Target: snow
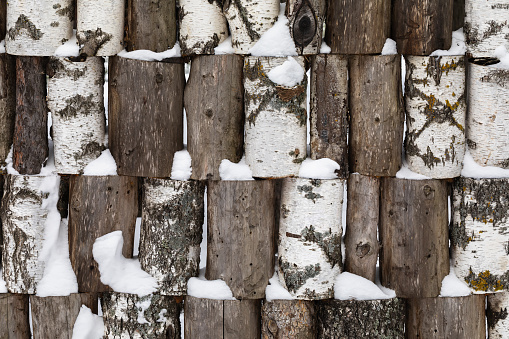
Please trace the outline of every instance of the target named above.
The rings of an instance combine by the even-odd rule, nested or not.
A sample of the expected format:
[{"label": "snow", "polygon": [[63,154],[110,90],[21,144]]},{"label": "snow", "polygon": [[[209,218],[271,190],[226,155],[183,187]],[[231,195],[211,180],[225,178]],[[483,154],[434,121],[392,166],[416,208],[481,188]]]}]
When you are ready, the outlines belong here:
[{"label": "snow", "polygon": [[335,171],[340,169],[340,165],[332,159],[325,158],[314,160],[308,158],[302,162],[299,173],[299,177],[303,178],[318,179],[337,179],[337,175]]},{"label": "snow", "polygon": [[252,176],[252,172],[248,165],[246,164],[245,160],[245,156],[237,163],[233,163],[227,159],[223,159],[219,167],[219,171],[221,180],[254,180]]},{"label": "snow", "polygon": [[0,53],[6,53],[5,44],[5,40],[2,40],[0,43]]},{"label": "snow", "polygon": [[140,217],[136,218],[135,228],[135,232],[133,248],[133,256],[136,257],[138,256],[139,252],[140,237],[141,229],[141,223],[142,219],[143,218]]},{"label": "snow", "polygon": [[398,54],[397,49],[396,41],[393,40],[389,38],[388,37],[385,43],[381,52],[381,55],[393,55]]},{"label": "snow", "polygon": [[378,288],[385,294],[392,298],[395,298],[396,296],[396,295],[395,291],[389,288],[383,287],[380,281],[380,268],[378,265],[376,268],[376,275],[375,282]]},{"label": "snow", "polygon": [[136,50],[128,53],[125,49],[118,53],[117,55],[124,58],[148,61],[161,61],[170,58],[181,57],[181,50],[178,42],[176,42],[173,48],[167,50],[163,52],[158,53],[148,50]]},{"label": "snow", "polygon": [[137,322],[140,324],[150,324],[150,322],[146,320],[144,316],[144,312],[150,307],[151,303],[151,299],[147,299],[140,301],[135,304],[136,308],[140,311],[138,313]]},{"label": "snow", "polygon": [[409,168],[407,163],[406,160],[403,160],[402,166],[400,169],[396,174],[396,178],[402,179],[417,180],[422,180],[431,179],[431,178],[418,173],[414,172]]},{"label": "snow", "polygon": [[108,285],[117,292],[136,294],[143,296],[156,292],[158,286],[156,279],[146,272],[142,270],[138,259],[128,259],[122,256],[123,238],[121,231],[115,231],[96,239],[93,246],[93,256],[99,266],[100,279],[103,284]]},{"label": "snow", "polygon": [[467,147],[463,162],[463,168],[461,172],[461,176],[465,177],[474,178],[509,178],[509,169],[505,169],[497,167],[489,166],[482,166],[475,162]]},{"label": "snow", "polygon": [[320,50],[320,54],[330,54],[331,52],[331,48],[326,44],[325,40],[322,40],[322,42]]},{"label": "snow", "polygon": [[227,54],[233,54],[234,52],[234,50],[232,46],[232,39],[230,35],[228,38],[227,38],[214,49],[216,55]]},{"label": "snow", "polygon": [[79,47],[76,36],[76,30],[73,30],[73,34],[71,38],[66,42],[62,45],[57,48],[55,52],[55,56],[62,57],[67,57],[71,56],[76,57],[80,55]]},{"label": "snow", "polygon": [[504,45],[501,45],[495,49],[494,53],[495,55],[500,61],[499,63],[492,65],[490,65],[490,67],[506,69],[509,69],[509,53]]},{"label": "snow", "polygon": [[289,56],[286,61],[281,65],[274,68],[267,74],[270,80],[275,83],[282,86],[287,87],[293,87],[301,83],[304,77],[305,73],[304,69],[297,61],[297,60]]},{"label": "snow", "polygon": [[107,175],[116,176],[117,174],[117,166],[115,161],[109,149],[105,149],[107,150],[102,151],[101,155],[96,159],[88,164],[84,169],[83,174],[89,176],[109,176]]},{"label": "snow", "polygon": [[2,270],[0,267],[0,293],[5,293],[9,292],[7,290],[5,280],[4,282],[2,274]]},{"label": "snow", "polygon": [[456,56],[464,55],[466,52],[465,37],[463,32],[463,28],[460,28],[459,30],[453,31],[451,48],[448,50],[437,50],[431,53],[430,56],[444,56],[449,55]]},{"label": "snow", "polygon": [[342,272],[337,278],[334,285],[335,295],[335,299],[344,300],[376,300],[393,298],[392,293],[386,294],[381,288],[371,281],[363,277],[347,272]]},{"label": "snow", "polygon": [[290,293],[283,287],[279,280],[277,273],[278,269],[276,264],[275,272],[272,278],[270,279],[265,291],[266,297],[265,297],[267,301],[280,300],[294,300]]},{"label": "snow", "polygon": [[187,150],[181,150],[183,151],[178,151],[174,154],[172,170],[171,175],[171,179],[176,180],[182,180],[184,181],[189,180],[192,172],[191,161],[191,156]]},{"label": "snow", "polygon": [[91,310],[86,306],[82,304],[80,311],[76,320],[74,324],[73,331],[72,339],[102,339],[104,334],[104,328],[103,317],[93,314]]},{"label": "snow", "polygon": [[204,275],[205,273],[205,269],[200,269],[200,273],[198,277],[193,277],[189,279],[187,286],[187,295],[199,298],[221,300],[236,300],[233,296],[232,292],[226,283],[222,280],[206,280]]},{"label": "snow", "polygon": [[454,297],[467,296],[471,294],[471,290],[465,282],[463,282],[456,276],[452,262],[451,263],[450,270],[450,274],[444,277],[441,288],[440,297]]}]

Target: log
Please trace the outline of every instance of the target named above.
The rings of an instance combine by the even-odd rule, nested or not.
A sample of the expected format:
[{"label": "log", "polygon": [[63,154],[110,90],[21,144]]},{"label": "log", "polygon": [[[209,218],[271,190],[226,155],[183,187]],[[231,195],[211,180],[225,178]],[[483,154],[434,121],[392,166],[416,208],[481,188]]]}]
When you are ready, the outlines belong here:
[{"label": "log", "polygon": [[278,253],[279,267],[278,271],[279,279],[292,296],[299,299],[312,300],[326,299],[334,297],[334,284],[336,277],[342,272],[342,261],[341,246],[342,230],[341,221],[343,198],[343,179],[326,180],[295,178],[288,178],[283,181],[282,190]]},{"label": "log", "polygon": [[509,331],[508,307],[509,307],[509,292],[502,292],[504,293],[488,294],[487,297],[487,307],[486,311],[488,330],[488,338],[507,338]]},{"label": "log", "polygon": [[104,60],[100,57],[91,57],[81,62],[74,62],[67,58],[52,57],[47,65],[48,83],[48,107],[52,114],[52,120],[55,166],[58,173],[67,174],[80,174],[88,164],[98,158],[105,147],[105,130],[106,126],[104,111]]},{"label": "log", "polygon": [[174,46],[177,38],[177,26],[176,7],[175,0],[165,1],[158,1],[128,0],[127,5],[127,14],[126,47],[127,51],[140,50],[150,50],[156,52],[163,52]]},{"label": "log", "polygon": [[183,60],[174,58],[171,62],[152,62],[113,57],[109,61],[109,145],[112,154],[117,164],[118,175],[124,175],[150,177],[170,177],[175,152],[183,149],[183,101],[185,80]]},{"label": "log", "polygon": [[224,158],[236,163],[240,162],[243,153],[244,121],[244,108],[243,97],[244,93],[242,72],[243,68],[243,57],[235,55],[218,55],[216,56],[198,56],[193,59],[189,78],[185,88],[184,99],[187,121],[187,148],[192,159],[192,170],[191,179],[200,180],[220,180],[219,167]]},{"label": "log", "polygon": [[38,174],[48,155],[47,118],[46,89],[46,77],[45,73],[46,65],[46,59],[41,57],[16,57],[16,110],[15,125],[13,141],[13,167],[21,174]]},{"label": "log", "polygon": [[466,133],[468,146],[473,159],[479,164],[483,166],[495,166],[505,168],[509,168],[509,132],[507,128],[509,121],[509,115],[507,109],[509,105],[509,70],[490,67],[481,64],[484,60],[480,59],[474,60],[470,62],[467,82],[468,94],[467,130]]},{"label": "log", "polygon": [[452,30],[455,31],[463,27],[464,27],[465,11],[465,0],[453,0],[453,25]]},{"label": "log", "polygon": [[395,290],[397,297],[410,298],[418,298],[437,297],[440,292],[443,278],[449,273],[448,222],[448,189],[445,181],[435,180],[411,180],[391,178],[383,178],[381,185],[380,231],[379,235],[381,244],[380,259],[380,272],[382,285]]},{"label": "log", "polygon": [[73,31],[74,7],[76,3],[72,0],[9,0],[7,3],[7,22],[6,41],[5,45],[7,53],[15,55],[36,56],[47,56],[54,55],[58,48],[72,37]]},{"label": "log", "polygon": [[[15,58],[7,54],[0,54],[0,166],[5,165],[5,160],[9,152],[13,142],[14,125],[16,109],[16,77]],[[3,5],[5,6],[5,2],[1,2],[0,7]]]},{"label": "log", "polygon": [[30,339],[31,335],[29,317],[29,296],[22,294],[0,294],[0,338],[15,339]]},{"label": "log", "polygon": [[289,31],[297,49],[297,53],[300,55],[314,55],[320,53],[320,51],[322,40],[322,34],[325,21],[326,11],[326,0],[286,0],[286,15],[289,21],[288,23]]},{"label": "log", "polygon": [[463,297],[449,297],[413,299],[408,299],[407,304],[406,333],[406,338],[461,338],[482,339],[486,338],[485,311],[485,297],[480,295],[471,295]]},{"label": "log", "polygon": [[415,172],[433,178],[439,179],[456,177],[460,175],[465,151],[465,122],[466,118],[465,67],[463,56],[422,57],[418,56],[406,56],[405,102],[407,117],[407,132],[405,136],[405,153],[409,168]]},{"label": "log", "polygon": [[282,339],[305,338],[314,338],[316,335],[315,309],[313,301],[295,300],[275,300],[270,302],[264,301],[261,309],[262,315],[262,339]]},{"label": "log", "polygon": [[69,188],[70,176],[68,175],[61,175],[60,177],[59,194],[59,198],[57,204],[57,208],[60,213],[62,219],[67,218],[68,218],[69,195]]},{"label": "log", "polygon": [[437,49],[448,50],[451,46],[452,38],[453,0],[393,0],[392,11],[392,18],[391,37],[396,41],[398,53],[406,55],[427,56]]},{"label": "log", "polygon": [[380,179],[359,174],[354,173],[349,176],[347,189],[348,199],[347,197],[346,232],[344,241],[345,245],[345,271],[358,275],[375,282],[376,272],[376,267],[378,259],[379,247],[377,236],[379,221],[380,193]]},{"label": "log", "polygon": [[327,12],[325,40],[332,53],[341,54],[380,54],[386,41],[390,34],[391,20],[391,0],[340,0],[338,1],[330,1]]},{"label": "log", "polygon": [[[306,96],[307,78],[304,74],[302,81],[293,87],[286,87],[278,85],[270,80],[268,76],[269,72],[287,62],[289,58],[263,57],[246,57],[244,69],[244,86],[245,90],[244,103],[246,120],[245,125],[245,152],[246,162],[252,171],[254,177],[271,178],[279,178],[289,176],[298,175],[300,164],[306,157],[307,141],[306,119],[307,115],[306,106]],[[303,57],[293,58],[303,67],[304,63]]]},{"label": "log", "polygon": [[71,176],[70,183],[69,214],[69,244],[70,260],[77,278],[79,292],[104,292],[110,289],[101,283],[97,262],[93,259],[92,248],[96,239],[113,231],[122,230],[124,242],[122,252],[124,257],[131,258],[133,253],[135,225],[138,208],[137,178],[120,176]]},{"label": "log", "polygon": [[364,175],[375,176],[394,176],[401,167],[402,142],[403,138],[404,114],[401,89],[401,57],[397,55],[369,56],[354,55],[349,60],[349,83],[350,94],[349,98],[350,112],[349,157],[350,172],[357,172]]},{"label": "log", "polygon": [[316,302],[315,307],[317,315],[317,338],[404,338],[405,313],[406,309],[404,300],[396,298],[384,300],[325,300]]},{"label": "log", "polygon": [[0,1],[0,41],[5,39],[6,31],[6,27],[7,15],[6,11],[7,7],[7,2],[2,1],[1,3]]},{"label": "log", "polygon": [[206,279],[210,280],[223,279],[232,291],[234,297],[240,299],[264,299],[266,286],[274,271],[274,181],[263,181],[212,181],[208,182],[207,203],[207,219],[208,223]]},{"label": "log", "polygon": [[474,292],[481,294],[509,289],[509,265],[507,233],[509,210],[509,179],[473,179],[464,177],[456,179],[453,186],[452,205],[451,244],[452,261],[456,274],[460,280],[465,281]]}]

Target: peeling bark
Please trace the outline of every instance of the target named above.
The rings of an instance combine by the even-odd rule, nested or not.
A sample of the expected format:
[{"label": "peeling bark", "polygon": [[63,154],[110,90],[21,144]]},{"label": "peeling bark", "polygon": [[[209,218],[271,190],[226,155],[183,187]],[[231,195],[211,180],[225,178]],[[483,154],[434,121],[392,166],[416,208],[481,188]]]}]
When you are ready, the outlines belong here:
[{"label": "peeling bark", "polygon": [[285,13],[289,20],[288,26],[299,55],[314,55],[319,53],[322,41],[322,35],[326,11],[326,0],[286,0],[286,13]]},{"label": "peeling bark", "polygon": [[314,338],[316,335],[315,315],[316,316],[314,303],[310,301],[298,300],[276,300],[272,301],[264,301],[262,307],[262,339],[301,339]]},{"label": "peeling bark", "polygon": [[0,294],[0,338],[13,339],[31,339],[31,335],[29,319],[29,296],[25,294]]},{"label": "peeling bark", "polygon": [[[0,166],[3,166],[6,158],[10,150],[13,141],[14,125],[16,108],[16,104],[15,100],[16,96],[16,77],[15,58],[7,54],[0,54]],[[1,3],[5,5],[5,1]]]},{"label": "peeling bark", "polygon": [[507,338],[509,334],[509,319],[508,315],[509,301],[509,292],[502,292],[504,293],[488,294],[487,297],[487,307],[486,312],[488,328],[488,337],[498,339]]}]

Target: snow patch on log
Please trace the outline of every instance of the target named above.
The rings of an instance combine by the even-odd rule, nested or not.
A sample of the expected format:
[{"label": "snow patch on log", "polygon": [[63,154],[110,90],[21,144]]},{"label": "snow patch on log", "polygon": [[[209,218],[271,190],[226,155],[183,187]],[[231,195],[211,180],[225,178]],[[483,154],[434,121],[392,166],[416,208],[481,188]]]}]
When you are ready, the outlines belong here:
[{"label": "snow patch on log", "polygon": [[232,44],[232,40],[231,36],[228,36],[224,41],[219,44],[218,45],[218,46],[214,48],[214,54],[218,55],[227,54],[234,54],[234,50]]},{"label": "snow patch on log", "polygon": [[397,49],[397,43],[393,39],[387,38],[385,43],[382,49],[381,54],[382,55],[393,55],[398,54]]},{"label": "snow patch on log", "polygon": [[347,272],[343,272],[336,278],[334,286],[334,298],[341,300],[373,300],[390,299],[394,296],[386,294],[373,282],[363,277]]},{"label": "snow patch on log", "polygon": [[267,75],[270,80],[276,84],[281,86],[288,87],[292,87],[296,86],[302,82],[304,78],[305,74],[305,70],[297,61],[297,60],[289,56],[287,60],[279,66],[275,67],[269,71]]},{"label": "snow patch on log", "polygon": [[509,338],[509,319],[508,315],[509,301],[509,292],[502,292],[504,293],[490,294],[487,297],[487,306],[486,313],[488,328],[488,338],[498,338],[505,339]]},{"label": "snow patch on log", "polygon": [[84,305],[81,305],[80,311],[76,320],[73,326],[73,330],[72,339],[102,339],[104,332],[104,323],[102,317],[92,313],[91,309]]},{"label": "snow patch on log", "polygon": [[115,176],[119,174],[117,174],[117,168],[116,163],[109,149],[105,149],[98,158],[89,163],[84,169],[83,172],[84,175],[93,176],[106,176],[111,175]]},{"label": "snow patch on log", "polygon": [[221,180],[254,180],[252,176],[252,172],[248,165],[247,165],[245,161],[245,157],[242,157],[239,163],[234,163],[227,159],[223,159],[219,167],[219,171]]},{"label": "snow patch on log", "polygon": [[463,32],[463,28],[461,28],[452,32],[452,39],[451,48],[448,50],[436,50],[429,55],[431,56],[458,56],[466,54],[465,36]]},{"label": "snow patch on log", "polygon": [[127,52],[125,49],[119,52],[117,55],[123,58],[134,59],[138,60],[151,61],[160,61],[171,58],[176,58],[181,57],[181,50],[180,46],[178,42],[176,42],[173,48],[167,50],[162,52],[157,53],[150,50],[138,50]]},{"label": "snow patch on log", "polygon": [[499,167],[489,166],[482,166],[477,163],[473,158],[469,151],[468,147],[467,147],[463,163],[463,168],[461,174],[462,177],[477,178],[509,178],[509,169],[504,169]]},{"label": "snow patch on log", "polygon": [[338,177],[337,173],[338,173],[340,169],[340,165],[335,161],[331,159],[327,158],[323,158],[317,160],[307,159],[302,162],[299,172],[299,177],[303,178],[316,179],[337,179]]},{"label": "snow patch on log", "polygon": [[274,274],[272,278],[270,279],[265,291],[265,297],[266,301],[270,302],[274,300],[296,300],[281,283],[279,279],[277,263],[276,264]]},{"label": "snow patch on log", "polygon": [[187,295],[198,298],[206,299],[223,300],[238,300],[233,297],[233,293],[224,280],[219,279],[215,280],[209,280],[205,279],[205,269],[201,269],[198,277],[194,277],[190,278],[187,284]]},{"label": "snow patch on log", "polygon": [[190,179],[192,172],[192,167],[191,165],[192,161],[191,156],[187,150],[184,150],[175,152],[173,160],[171,175],[171,179],[185,181]]},{"label": "snow patch on log", "polygon": [[71,38],[62,45],[56,49],[55,53],[54,55],[58,57],[78,57],[80,53],[76,35],[76,30],[73,30],[73,34]]},{"label": "snow patch on log", "polygon": [[453,263],[451,263],[450,270],[450,274],[444,277],[442,284],[441,291],[439,297],[456,297],[467,296],[472,294],[470,289],[466,283],[462,281],[456,276],[454,268]]}]

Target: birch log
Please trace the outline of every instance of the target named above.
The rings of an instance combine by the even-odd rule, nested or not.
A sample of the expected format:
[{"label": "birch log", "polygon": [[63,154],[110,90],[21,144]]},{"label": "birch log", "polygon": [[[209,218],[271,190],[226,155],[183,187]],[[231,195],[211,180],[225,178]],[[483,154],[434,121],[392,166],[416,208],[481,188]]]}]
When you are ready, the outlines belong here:
[{"label": "birch log", "polygon": [[77,0],[77,40],[80,47],[80,54],[90,56],[110,56],[115,55],[123,49],[124,29],[124,20],[125,0],[112,0],[108,1],[96,0]]},{"label": "birch log", "polygon": [[509,289],[509,244],[508,240],[509,214],[509,179],[482,179],[460,178],[455,181],[453,188],[451,239],[451,255],[456,274],[460,280],[465,281],[474,292],[479,294]]},{"label": "birch log", "polygon": [[286,13],[285,13],[289,20],[288,25],[292,39],[293,39],[299,55],[314,55],[320,53],[320,51],[322,40],[322,35],[326,12],[326,0],[287,0],[286,3]]},{"label": "birch log", "polygon": [[490,294],[487,295],[487,307],[486,311],[488,330],[488,337],[491,339],[493,338],[498,339],[505,339],[509,338],[509,321],[508,317],[509,299],[509,292],[506,291],[502,293]]},{"label": "birch log", "polygon": [[242,72],[243,68],[243,57],[235,55],[219,55],[215,56],[198,56],[193,59],[189,78],[185,88],[184,101],[187,120],[187,148],[192,159],[192,170],[191,179],[200,180],[220,180],[219,167],[223,159],[236,163],[240,162],[243,152],[244,120],[244,108],[243,97],[244,93]]},{"label": "birch log", "polygon": [[299,299],[314,300],[332,298],[334,294],[334,281],[341,272],[342,266],[341,244],[342,230],[341,221],[343,197],[343,181],[339,179],[329,180],[294,178],[288,178],[283,181],[282,190],[278,256],[279,260],[278,271],[279,279],[292,296]]},{"label": "birch log", "polygon": [[460,56],[448,56],[430,57],[406,56],[406,67],[405,99],[407,118],[407,131],[405,139],[406,160],[410,169],[415,172],[429,177],[439,179],[456,177],[460,175],[465,151],[465,124],[466,116],[465,83],[465,71],[464,58]]},{"label": "birch log", "polygon": [[15,58],[7,54],[0,54],[0,166],[3,166],[6,158],[9,152],[13,142],[14,123],[15,119],[16,105],[15,101],[16,93],[16,77]]},{"label": "birch log", "polygon": [[264,301],[262,307],[262,339],[274,339],[315,338],[316,334],[315,307],[313,301],[295,300],[276,300],[272,301]]},{"label": "birch log", "polygon": [[335,55],[319,54],[312,59],[311,66],[310,101],[310,154],[312,159],[329,158],[337,162],[341,166],[337,174],[341,178],[346,178],[348,175],[348,148],[347,144],[348,124],[347,118],[348,114],[348,60],[345,56]]},{"label": "birch log", "polygon": [[160,295],[185,295],[187,291],[187,282],[189,278],[198,275],[200,256],[200,244],[202,240],[202,228],[204,217],[204,194],[205,186],[203,182],[195,181],[182,181],[146,178],[144,188],[141,233],[139,257],[141,268],[152,276],[158,281]]},{"label": "birch log", "polygon": [[13,339],[31,339],[31,335],[29,317],[29,296],[21,294],[0,294],[0,338]]},{"label": "birch log", "polygon": [[250,47],[253,47],[263,34],[272,27],[277,20],[280,8],[280,0],[225,0],[223,3],[223,12],[228,22],[232,38],[232,44],[235,54],[249,54]]},{"label": "birch log", "polygon": [[80,174],[88,164],[98,158],[104,149],[105,135],[104,94],[104,60],[100,57],[91,57],[82,62],[74,62],[70,59],[53,57],[48,64],[47,73],[49,77],[48,82],[48,107],[52,114],[52,119],[55,165],[57,172],[64,174]]},{"label": "birch log", "polygon": [[467,144],[474,160],[479,164],[483,166],[493,166],[509,168],[509,70],[485,66],[475,63],[469,63],[468,86],[468,111],[467,118]]},{"label": "birch log", "polygon": [[263,181],[209,181],[207,196],[207,217],[208,225],[206,278],[210,280],[223,279],[232,291],[234,297],[238,299],[257,299],[264,298],[266,285],[274,272],[274,191],[274,181],[265,180]]},{"label": "birch log", "polygon": [[403,100],[401,90],[401,57],[397,55],[370,56],[364,55],[354,55],[349,60],[349,84],[350,93],[349,98],[350,112],[349,157],[350,171],[371,176],[395,176],[401,166],[401,159],[404,119]]},{"label": "birch log", "polygon": [[398,297],[409,298],[433,298],[438,296],[440,292],[443,278],[449,274],[448,217],[448,191],[446,182],[438,180],[413,180],[390,178],[383,178],[381,187],[380,230],[379,236],[381,245],[380,258],[380,272],[382,285],[395,290]]},{"label": "birch log", "polygon": [[74,6],[75,2],[72,0],[9,0],[7,3],[7,20],[6,49],[7,53],[15,55],[36,56],[47,56],[54,55],[57,48],[63,44],[71,38],[73,33]]},{"label": "birch log", "polygon": [[[287,58],[265,57],[246,57],[244,66],[245,110],[246,119],[245,126],[245,150],[246,162],[251,169],[254,177],[274,178],[297,175],[302,161],[306,158],[307,139],[306,120],[307,116],[306,105],[306,96],[307,78],[304,73],[301,81],[292,87],[281,86],[271,81],[269,77],[270,71],[283,67],[278,70],[285,70],[284,62],[290,62]],[[305,60],[301,57],[294,58],[303,68]]]}]

